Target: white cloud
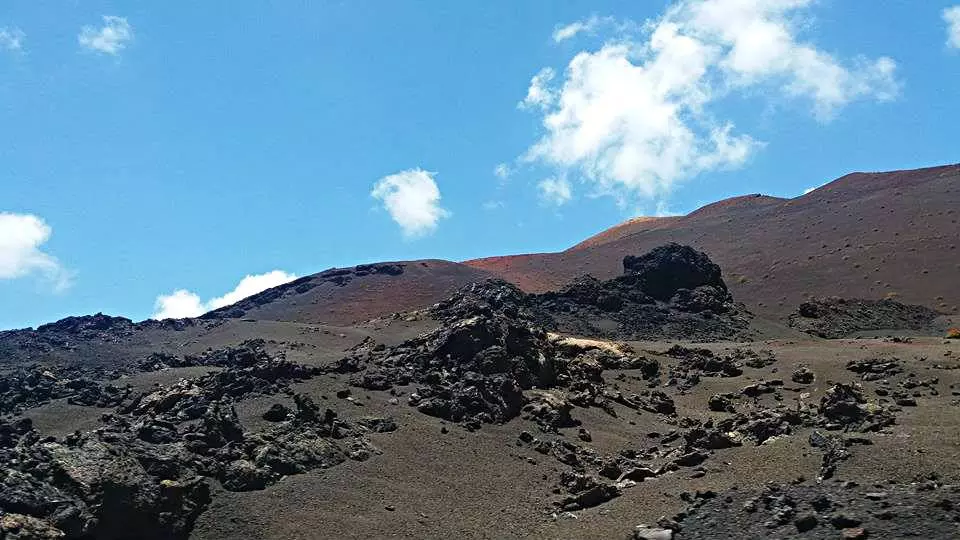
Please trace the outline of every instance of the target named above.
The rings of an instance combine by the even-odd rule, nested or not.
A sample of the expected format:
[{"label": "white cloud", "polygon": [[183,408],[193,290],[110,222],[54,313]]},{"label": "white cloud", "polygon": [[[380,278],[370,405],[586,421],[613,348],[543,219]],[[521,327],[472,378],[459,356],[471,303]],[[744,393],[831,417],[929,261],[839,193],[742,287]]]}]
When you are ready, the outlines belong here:
[{"label": "white cloud", "polygon": [[613,17],[601,17],[593,15],[588,18],[565,25],[557,26],[552,34],[552,38],[555,43],[560,43],[564,41],[570,40],[584,34],[596,35],[601,28],[607,28],[611,29],[616,33],[622,34],[635,31],[642,27],[630,20],[620,21]]},{"label": "white cloud", "polygon": [[158,296],[155,302],[155,312],[151,317],[157,320],[186,318],[197,317],[209,311],[198,295],[185,289],[179,289],[168,295],[162,295]]},{"label": "white cloud", "polygon": [[245,298],[274,287],[293,281],[298,276],[278,270],[275,270],[264,274],[254,275],[247,275],[241,280],[235,289],[224,295],[211,300],[207,303],[211,309],[215,309],[233,304]]},{"label": "white cloud", "polygon": [[167,295],[159,295],[155,302],[155,311],[152,318],[157,320],[196,317],[213,310],[233,304],[243,299],[268,289],[293,281],[298,276],[277,270],[262,274],[245,276],[233,290],[222,296],[203,302],[198,294],[185,289],[179,289]]},{"label": "white cloud", "polygon": [[[683,0],[670,7],[660,18],[603,44],[599,49],[580,52],[568,64],[561,78],[547,66],[532,79],[521,108],[540,109],[545,133],[523,156],[525,160],[544,164],[562,173],[576,172],[600,193],[612,194],[622,200],[635,197],[662,198],[679,182],[703,172],[741,167],[763,145],[748,134],[738,132],[732,121],[718,117],[712,106],[736,91],[758,88],[761,94],[808,101],[817,119],[827,121],[844,106],[857,99],[888,100],[896,96],[899,85],[894,76],[896,65],[890,58],[858,58],[846,63],[798,38],[797,29],[810,0]],[[590,19],[560,36],[573,35],[591,26]]]},{"label": "white cloud", "polygon": [[943,20],[947,23],[947,45],[953,48],[960,49],[960,5],[955,6],[944,9],[942,13]]},{"label": "white cloud", "polygon": [[5,28],[0,28],[0,49],[4,49],[15,52],[22,50],[22,43],[25,37],[25,33],[17,27],[11,28],[3,27]]},{"label": "white cloud", "polygon": [[52,228],[37,216],[28,214],[0,213],[0,279],[15,279],[37,274],[48,280],[56,291],[63,291],[71,285],[71,273],[64,269],[56,258],[42,250],[41,246],[47,242],[52,234]]},{"label": "white cloud", "polygon": [[541,180],[538,184],[541,200],[549,204],[560,206],[571,200],[572,196],[572,190],[569,181],[563,176],[553,177]]},{"label": "white cloud", "polygon": [[501,182],[505,182],[513,174],[513,170],[505,163],[499,163],[494,169],[494,174]]},{"label": "white cloud", "polygon": [[538,72],[531,80],[526,97],[518,104],[518,108],[524,109],[531,108],[539,108],[544,109],[553,104],[555,100],[555,96],[553,91],[548,86],[556,75],[555,71],[551,68],[545,67]]},{"label": "white cloud", "polygon": [[613,18],[600,18],[595,15],[583,20],[578,21],[562,26],[558,26],[554,31],[552,37],[554,41],[558,43],[573,38],[581,33],[587,33],[595,31],[598,26],[604,22],[609,22]]},{"label": "white cloud", "polygon": [[439,206],[441,197],[439,189],[434,179],[435,173],[417,169],[411,169],[381,178],[375,185],[370,195],[381,201],[393,220],[400,226],[404,236],[408,238],[420,237],[435,231],[440,220],[449,216],[449,212]]},{"label": "white cloud", "polygon": [[98,28],[88,25],[83,27],[78,37],[79,44],[83,47],[97,52],[117,56],[133,38],[133,29],[125,17],[103,16],[103,26]]}]

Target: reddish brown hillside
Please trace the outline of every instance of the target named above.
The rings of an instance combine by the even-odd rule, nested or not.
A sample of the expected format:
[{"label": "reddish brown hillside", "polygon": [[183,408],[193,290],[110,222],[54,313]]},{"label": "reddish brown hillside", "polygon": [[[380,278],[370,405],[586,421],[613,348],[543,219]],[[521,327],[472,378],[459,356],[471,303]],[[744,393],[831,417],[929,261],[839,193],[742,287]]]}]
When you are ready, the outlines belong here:
[{"label": "reddish brown hillside", "polygon": [[422,260],[362,265],[351,268],[329,270],[271,289],[210,313],[205,318],[226,317],[308,323],[322,323],[344,325],[394,313],[428,306],[447,297],[459,287],[491,276],[485,272],[462,264],[439,260]]},{"label": "reddish brown hillside", "polygon": [[850,297],[877,298],[897,295],[902,301],[927,305],[946,312],[956,312],[960,303],[960,249],[960,165],[883,173],[853,173],[794,200],[759,196],[738,197],[709,205],[688,215],[663,222],[635,221],[624,223],[565,252],[482,259],[464,263],[502,277],[532,292],[555,288],[584,273],[607,279],[621,272],[620,262],[623,255],[641,253],[669,241],[689,244],[706,251],[723,269],[735,296],[766,316],[784,316],[807,296],[840,295]]},{"label": "reddish brown hillside", "polygon": [[624,222],[599,233],[577,244],[568,250],[582,249],[612,242],[639,232],[648,231],[668,227],[680,218],[679,216],[659,217],[653,217],[643,216],[630,219]]}]

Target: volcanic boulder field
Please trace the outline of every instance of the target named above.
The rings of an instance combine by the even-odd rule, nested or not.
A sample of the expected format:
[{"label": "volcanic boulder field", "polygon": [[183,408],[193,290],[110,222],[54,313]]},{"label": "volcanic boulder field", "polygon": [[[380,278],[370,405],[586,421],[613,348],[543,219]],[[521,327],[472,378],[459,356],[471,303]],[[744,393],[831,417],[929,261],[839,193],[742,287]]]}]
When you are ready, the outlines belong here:
[{"label": "volcanic boulder field", "polygon": [[[0,539],[499,538],[695,539],[700,538],[959,538],[960,530],[960,337],[956,309],[957,227],[930,234],[920,227],[896,248],[861,238],[846,239],[861,265],[902,265],[911,256],[892,249],[939,249],[920,263],[929,273],[901,279],[896,294],[875,285],[844,286],[844,279],[866,281],[843,270],[806,273],[805,250],[774,266],[801,281],[774,297],[769,285],[750,285],[767,263],[733,274],[702,245],[719,226],[732,227],[746,215],[738,202],[722,221],[722,208],[707,209],[716,221],[697,230],[695,214],[661,221],[634,220],[563,253],[460,264],[434,260],[375,264],[324,272],[269,290],[196,319],[135,322],[98,313],[0,335]],[[948,201],[959,192],[957,166],[873,176],[871,205],[898,207],[891,193],[936,193]],[[842,208],[862,176],[852,175],[787,204],[780,199],[747,201],[766,221],[811,219],[790,214],[819,196]],[[954,209],[936,206],[919,211],[954,220]],[[574,275],[574,258],[602,271]],[[847,265],[839,251],[819,263]],[[822,225],[810,221],[801,236]]]}]

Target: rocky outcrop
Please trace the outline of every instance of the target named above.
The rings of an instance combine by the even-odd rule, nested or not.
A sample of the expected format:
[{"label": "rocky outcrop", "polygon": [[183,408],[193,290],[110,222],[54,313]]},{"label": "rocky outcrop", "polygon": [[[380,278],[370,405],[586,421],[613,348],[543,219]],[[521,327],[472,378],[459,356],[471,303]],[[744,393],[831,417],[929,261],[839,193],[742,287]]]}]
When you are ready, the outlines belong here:
[{"label": "rocky outcrop", "polygon": [[[9,538],[129,538],[133,529],[139,538],[187,538],[193,523],[209,502],[210,482],[217,482],[228,491],[260,490],[284,477],[339,464],[349,459],[363,461],[380,452],[366,439],[367,434],[395,431],[396,423],[390,418],[367,417],[351,424],[329,409],[321,410],[310,397],[292,392],[290,383],[315,376],[320,370],[267,354],[254,342],[209,353],[197,360],[198,365],[221,365],[223,370],[133,396],[114,387],[60,380],[48,373],[29,374],[24,378],[2,378],[7,389],[3,396],[27,396],[13,404],[36,404],[52,397],[65,397],[75,404],[113,407],[116,412],[102,416],[103,427],[84,434],[79,432],[64,439],[41,438],[27,419],[0,423],[0,528]],[[239,421],[232,404],[253,395],[290,393],[297,408],[271,409],[271,425],[259,432],[249,432]]]},{"label": "rocky outcrop", "polygon": [[668,244],[638,257],[627,257],[624,261],[625,275],[603,282],[589,276],[582,276],[559,291],[540,294],[525,294],[513,285],[501,280],[491,280],[466,286],[446,300],[435,305],[429,312],[434,318],[446,321],[464,319],[468,314],[488,316],[495,312],[507,317],[534,323],[541,328],[577,335],[610,339],[650,339],[673,338],[706,341],[748,336],[750,315],[741,305],[735,304],[720,275],[719,267],[704,254],[686,246]]},{"label": "rocky outcrop", "polygon": [[712,305],[721,305],[732,300],[722,279],[720,267],[711,261],[707,255],[688,246],[673,243],[655,248],[642,256],[626,256],[622,262],[626,276],[649,296],[660,301],[668,301],[683,290],[688,292],[680,294],[688,297],[699,288],[705,296],[717,297],[721,303]]},{"label": "rocky outcrop", "polygon": [[69,373],[57,374],[52,370],[37,366],[17,370],[0,378],[0,415],[11,414],[42,405],[56,399],[67,398],[70,403],[79,405],[103,407],[114,407],[119,405],[130,396],[130,388],[109,384],[102,384],[85,377],[71,378]]},{"label": "rocky outcrop", "polygon": [[[537,295],[533,299],[544,325],[568,333],[618,339],[683,339],[710,341],[748,336],[749,313],[734,301],[722,279],[720,269],[707,255],[688,246],[667,244],[640,256],[627,256],[624,260],[624,275],[602,282],[586,275],[559,291]],[[608,327],[611,320],[617,324],[615,330]]]},{"label": "rocky outcrop", "polygon": [[[162,478],[149,474],[134,451],[123,445],[113,444],[98,437],[73,436],[62,442],[43,440],[27,425],[11,426],[0,423],[0,431],[12,431],[16,435],[0,448],[0,506],[3,512],[26,517],[17,521],[36,531],[43,531],[41,538],[91,538],[116,539],[129,538],[131,531],[137,531],[138,537],[147,539],[186,538],[194,521],[210,500],[208,483],[198,477]],[[5,520],[4,526],[10,534],[16,533],[15,524]]]},{"label": "rocky outcrop", "polygon": [[924,306],[904,304],[889,299],[879,300],[846,299],[838,297],[829,297],[810,300],[801,304],[796,311],[788,317],[788,324],[804,332],[825,338],[840,338],[852,336],[859,332],[887,330],[892,331],[911,331],[929,335],[942,335],[945,329],[945,323],[938,321],[940,314]]},{"label": "rocky outcrop", "polygon": [[855,430],[864,432],[877,431],[894,423],[895,419],[891,412],[874,403],[868,403],[859,384],[840,384],[833,385],[820,399],[819,413],[827,422],[827,426],[834,426],[849,430]]},{"label": "rocky outcrop", "polygon": [[[453,301],[438,305],[434,310],[446,323],[438,329],[392,348],[366,351],[365,356],[342,360],[339,368],[359,371],[352,377],[352,384],[369,389],[386,389],[396,385],[417,384],[417,389],[407,400],[421,412],[474,427],[484,423],[501,423],[516,417],[531,400],[523,392],[534,388],[573,387],[587,378],[586,359],[577,366],[572,359],[560,359],[543,330],[534,326],[517,303],[523,293],[498,282],[486,282],[464,289]],[[530,415],[546,418],[554,416],[540,410],[553,407],[557,419],[545,419],[545,426],[565,421],[562,400],[549,400],[541,397],[540,406],[528,411]],[[581,390],[588,390],[588,383]]]}]

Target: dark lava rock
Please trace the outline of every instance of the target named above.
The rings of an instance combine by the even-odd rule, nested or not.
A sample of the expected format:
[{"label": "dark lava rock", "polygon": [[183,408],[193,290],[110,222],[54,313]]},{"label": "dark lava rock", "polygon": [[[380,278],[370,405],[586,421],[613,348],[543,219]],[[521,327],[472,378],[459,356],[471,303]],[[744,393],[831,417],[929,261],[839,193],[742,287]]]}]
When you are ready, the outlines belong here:
[{"label": "dark lava rock", "polygon": [[[196,518],[209,502],[209,479],[218,480],[225,489],[237,491],[262,489],[285,476],[337,465],[348,459],[363,461],[378,452],[363,436],[370,431],[388,431],[396,427],[389,419],[366,419],[357,427],[339,419],[332,410],[321,411],[308,396],[293,393],[288,384],[317,374],[316,368],[294,364],[283,359],[231,349],[219,356],[230,360],[222,371],[183,381],[126,399],[113,413],[101,416],[102,427],[89,433],[77,433],[60,440],[50,437],[41,439],[26,419],[12,423],[0,420],[0,538],[130,538],[132,530],[139,539],[187,538]],[[249,396],[279,392],[292,394],[297,410],[277,415],[278,423],[259,433],[248,433],[239,421],[231,403]],[[57,395],[55,391],[36,392],[37,388],[56,390],[62,386],[76,392],[70,398],[78,402],[99,402],[99,396],[110,396],[112,392],[83,382],[70,383],[49,374],[28,375],[25,388],[39,396]]]},{"label": "dark lava rock", "polygon": [[69,373],[57,374],[52,370],[37,366],[21,368],[0,378],[0,415],[16,413],[45,404],[52,400],[66,398],[71,404],[95,407],[116,407],[126,400],[131,394],[130,388],[111,385],[103,385],[85,377],[71,378]]},{"label": "dark lava rock", "polygon": [[820,449],[822,453],[822,459],[820,471],[818,477],[820,481],[831,478],[834,474],[839,463],[851,456],[846,449],[846,445],[842,437],[834,435],[823,434],[818,431],[813,431],[809,437],[809,444],[814,447]]},{"label": "dark lava rock", "polygon": [[397,430],[397,424],[393,418],[367,417],[357,420],[357,424],[373,432],[380,433],[385,433],[392,432]]},{"label": "dark lava rock", "polygon": [[659,391],[644,391],[639,396],[639,400],[640,408],[650,412],[661,414],[672,415],[676,413],[676,408],[673,399],[663,392]]},{"label": "dark lava rock", "polygon": [[835,385],[828,390],[821,399],[818,412],[829,422],[834,423],[848,430],[866,431],[877,431],[895,423],[895,419],[891,413],[877,405],[868,405],[861,387],[857,384],[849,385],[840,383]]},{"label": "dark lava rock", "polygon": [[[0,515],[5,531],[12,538],[82,538],[125,539],[135,530],[138,537],[147,539],[186,538],[195,520],[210,501],[208,485],[202,478],[190,475],[180,478],[159,478],[148,473],[133,449],[96,437],[76,437],[63,442],[42,441],[34,431],[19,434],[16,447],[0,449]],[[47,531],[50,536],[18,536],[7,517],[12,514],[26,517],[16,518],[30,529]]]},{"label": "dark lava rock", "polygon": [[864,381],[872,381],[884,379],[903,372],[903,369],[898,359],[870,358],[872,359],[861,359],[849,361],[846,366],[847,370],[860,374]]},{"label": "dark lava rock", "polygon": [[131,331],[134,326],[131,320],[121,317],[108,316],[102,313],[98,313],[94,315],[68,317],[55,322],[39,326],[35,331],[41,334],[60,333],[85,338],[100,336],[107,332],[114,335]]},{"label": "dark lava rock", "polygon": [[779,380],[768,381],[760,382],[746,386],[741,390],[741,394],[756,399],[760,397],[761,395],[775,393],[779,387],[782,387],[783,383]]},{"label": "dark lava rock", "polygon": [[233,367],[192,379],[183,379],[177,383],[136,398],[118,409],[120,413],[139,415],[150,414],[171,421],[181,421],[199,418],[213,402],[222,400],[233,401],[256,395],[274,395],[289,387],[289,383],[308,379],[320,373],[320,369],[290,362],[280,358],[267,357],[252,365],[244,367]]},{"label": "dark lava rock", "polygon": [[566,471],[561,474],[561,484],[564,490],[570,494],[558,503],[562,510],[571,511],[594,507],[617,497],[621,494],[619,489],[614,485],[605,483],[592,476],[570,471]]},{"label": "dark lava rock", "polygon": [[698,451],[694,451],[683,454],[673,461],[678,465],[684,467],[692,467],[697,466],[704,462],[709,456],[709,455],[704,452]]},{"label": "dark lava rock", "polygon": [[0,366],[11,368],[27,366],[39,359],[49,367],[56,366],[55,370],[59,378],[77,378],[86,377],[99,380],[112,378],[139,370],[136,361],[132,361],[122,347],[144,330],[179,330],[200,325],[209,327],[216,326],[216,322],[204,322],[191,319],[179,320],[133,322],[123,317],[113,317],[99,313],[91,316],[70,317],[32,329],[0,331]]},{"label": "dark lava rock", "polygon": [[274,403],[262,416],[263,419],[272,422],[278,422],[286,420],[291,413],[290,409],[282,404],[278,403]]},{"label": "dark lava rock", "polygon": [[731,357],[749,367],[757,369],[761,369],[769,366],[775,363],[777,359],[772,351],[766,350],[757,351],[750,349],[738,349],[732,351]]},{"label": "dark lava rock", "polygon": [[728,394],[715,394],[708,399],[708,406],[711,411],[720,412],[729,412],[731,413],[736,412],[733,404],[733,400],[736,396],[733,394],[726,393]]},{"label": "dark lava rock", "polygon": [[795,519],[794,524],[799,533],[805,533],[815,528],[819,523],[816,515],[812,513],[807,513]]},{"label": "dark lava rock", "polygon": [[805,367],[800,367],[792,373],[791,378],[792,381],[799,384],[809,384],[813,383],[815,379],[815,375],[809,368]]},{"label": "dark lava rock", "polygon": [[720,270],[706,255],[687,246],[667,244],[638,257],[629,256],[624,259],[624,275],[603,282],[585,275],[561,290],[528,297],[528,303],[537,319],[545,328],[578,335],[619,339],[661,339],[670,338],[709,341],[747,336],[749,332],[748,312],[741,305],[735,304],[720,275]]},{"label": "dark lava rock", "polygon": [[502,280],[492,279],[468,285],[458,290],[449,298],[434,305],[429,312],[436,319],[447,322],[453,322],[477,316],[490,317],[495,315],[530,322],[536,317],[531,311],[531,297],[514,285]]},{"label": "dark lava rock", "polygon": [[814,419],[807,413],[782,407],[757,410],[732,415],[717,421],[710,420],[706,422],[690,421],[684,435],[685,447],[689,449],[701,449],[714,450],[733,447],[749,442],[759,445],[773,437],[792,434],[795,428],[804,425],[813,425]]},{"label": "dark lava rock", "polygon": [[742,375],[743,371],[741,366],[736,362],[732,356],[718,356],[708,349],[690,348],[679,345],[674,345],[662,354],[680,360],[668,370],[667,385],[674,386],[682,392],[689,390],[698,384],[701,376],[712,377],[736,377]]},{"label": "dark lava rock", "polygon": [[[692,499],[689,507],[675,518],[679,525],[674,535],[675,539],[734,538],[830,539],[835,538],[904,538],[908,537],[931,538],[954,538],[956,534],[957,507],[943,502],[957,500],[960,489],[952,486],[936,486],[928,491],[912,486],[891,486],[883,499],[872,500],[864,487],[845,488],[831,483],[797,485],[769,485],[760,491],[735,489],[720,493],[716,497]],[[842,513],[832,508],[843,508]]]},{"label": "dark lava rock", "polygon": [[904,407],[913,407],[917,406],[917,401],[913,397],[905,396],[894,396],[895,401],[896,405]]},{"label": "dark lava rock", "polygon": [[730,356],[718,356],[708,349],[690,348],[679,345],[674,345],[662,354],[681,360],[677,365],[677,370],[695,370],[704,376],[715,377],[736,377],[742,375],[743,371],[734,358]]},{"label": "dark lava rock", "polygon": [[937,325],[938,313],[924,306],[903,304],[890,299],[878,300],[844,299],[837,297],[830,297],[811,300],[800,305],[797,312],[789,316],[789,325],[805,332],[825,338],[836,338],[849,337],[857,332],[883,330],[908,330],[922,332],[932,335],[941,335],[944,329]]},{"label": "dark lava rock", "polygon": [[[577,348],[551,340],[527,309],[525,295],[513,286],[496,280],[490,280],[463,288],[448,301],[437,304],[431,311],[446,322],[441,327],[396,346],[366,352],[362,358],[341,362],[356,372],[352,380],[354,385],[373,377],[390,385],[418,384],[408,401],[422,413],[475,427],[485,423],[503,423],[521,414],[538,422],[543,430],[551,431],[576,424],[570,416],[571,404],[584,407],[598,406],[612,412],[603,392],[602,362],[605,357],[600,351]],[[529,392],[535,388],[540,390],[563,389],[556,394]],[[638,365],[647,366],[648,362],[638,361]]]},{"label": "dark lava rock", "polygon": [[713,287],[723,292],[728,291],[722,279],[720,267],[711,261],[707,255],[688,246],[671,243],[654,249],[642,256],[626,256],[623,261],[625,273],[635,278],[647,295],[662,301],[666,301],[673,297],[679,289],[692,290],[702,286]]}]

